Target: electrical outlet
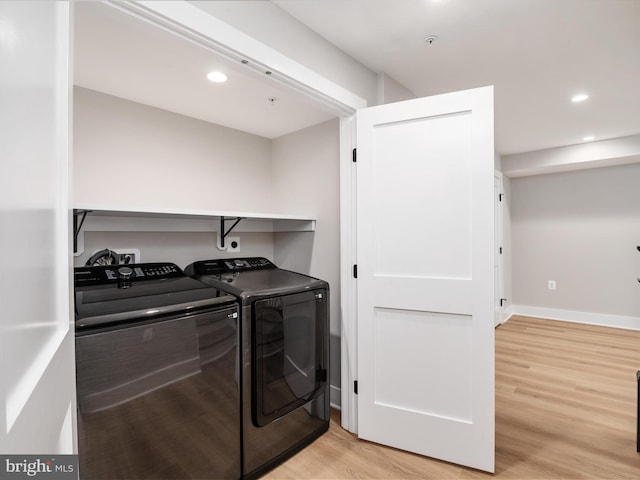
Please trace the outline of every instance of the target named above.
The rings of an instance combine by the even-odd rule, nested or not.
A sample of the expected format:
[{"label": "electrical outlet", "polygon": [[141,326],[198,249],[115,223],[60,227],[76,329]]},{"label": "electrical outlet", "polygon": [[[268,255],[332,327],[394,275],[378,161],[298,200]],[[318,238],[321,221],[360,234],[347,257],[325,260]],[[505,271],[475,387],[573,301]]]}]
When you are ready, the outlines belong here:
[{"label": "electrical outlet", "polygon": [[218,250],[229,252],[240,252],[240,237],[233,237],[227,236],[224,240],[224,247],[221,246],[221,239],[219,233],[217,236],[217,242],[216,247],[217,245]]},{"label": "electrical outlet", "polygon": [[549,280],[548,283],[548,289],[551,290],[556,290],[556,281],[552,280]]},{"label": "electrical outlet", "polygon": [[118,255],[118,264],[126,264],[141,263],[141,257],[140,250],[135,248],[115,248],[111,249]]},{"label": "electrical outlet", "polygon": [[240,252],[240,238],[238,237],[227,237],[225,240],[226,251],[229,252]]},{"label": "electrical outlet", "polygon": [[129,264],[136,263],[136,257],[135,253],[118,253],[119,257],[119,264]]}]

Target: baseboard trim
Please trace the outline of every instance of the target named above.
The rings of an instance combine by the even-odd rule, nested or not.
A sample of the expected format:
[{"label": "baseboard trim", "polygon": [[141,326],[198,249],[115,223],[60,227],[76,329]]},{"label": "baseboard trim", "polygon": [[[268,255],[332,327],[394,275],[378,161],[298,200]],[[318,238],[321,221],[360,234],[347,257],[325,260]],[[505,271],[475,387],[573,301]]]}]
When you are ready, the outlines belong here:
[{"label": "baseboard trim", "polygon": [[341,388],[330,385],[330,407],[338,410],[341,410]]},{"label": "baseboard trim", "polygon": [[617,328],[631,330],[640,330],[640,317],[635,317],[614,315],[586,312],[539,307],[523,305],[511,305],[509,308],[509,317],[513,315],[518,315],[577,323],[579,323]]}]

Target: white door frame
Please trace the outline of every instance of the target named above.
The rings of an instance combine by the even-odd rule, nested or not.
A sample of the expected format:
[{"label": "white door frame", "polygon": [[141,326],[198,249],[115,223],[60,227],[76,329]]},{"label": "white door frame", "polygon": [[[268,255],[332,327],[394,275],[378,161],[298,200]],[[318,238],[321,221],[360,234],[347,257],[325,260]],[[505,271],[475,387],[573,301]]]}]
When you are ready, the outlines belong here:
[{"label": "white door frame", "polygon": [[[498,269],[497,276],[497,285],[498,291],[495,298],[504,299],[504,257],[505,253],[504,246],[504,198],[503,175],[501,172],[496,170],[494,173],[494,181],[497,186],[499,198],[495,198],[496,206],[496,214],[495,223],[496,241],[497,245],[501,249],[500,253],[496,253]],[[496,326],[504,322],[504,306],[500,304],[500,319]]]},{"label": "white door frame", "polygon": [[357,256],[356,231],[357,224],[356,197],[356,174],[357,158],[353,158],[356,145],[356,122],[355,115],[340,119],[340,228],[341,254],[340,259],[341,287],[341,426],[352,433],[358,433],[357,416],[357,398],[354,391],[354,383],[357,373],[357,285],[353,269]]}]

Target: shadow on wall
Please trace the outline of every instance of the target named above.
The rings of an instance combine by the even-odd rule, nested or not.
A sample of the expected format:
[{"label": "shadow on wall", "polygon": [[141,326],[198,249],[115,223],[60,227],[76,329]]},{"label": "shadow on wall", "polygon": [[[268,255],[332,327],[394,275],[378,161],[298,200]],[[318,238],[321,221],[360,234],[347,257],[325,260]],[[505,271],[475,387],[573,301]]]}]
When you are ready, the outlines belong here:
[{"label": "shadow on wall", "polygon": [[305,274],[310,275],[312,253],[314,242],[314,232],[283,232],[274,234],[274,263],[280,268],[286,269]]}]

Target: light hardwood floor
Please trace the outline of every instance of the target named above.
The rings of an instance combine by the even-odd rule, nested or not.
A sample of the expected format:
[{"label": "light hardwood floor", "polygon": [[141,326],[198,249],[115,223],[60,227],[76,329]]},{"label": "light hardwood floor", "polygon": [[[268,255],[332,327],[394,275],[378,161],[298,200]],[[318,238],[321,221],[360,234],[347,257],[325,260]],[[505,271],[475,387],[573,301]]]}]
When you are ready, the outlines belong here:
[{"label": "light hardwood floor", "polygon": [[266,475],[266,479],[481,479],[640,479],[640,454],[636,452],[636,371],[640,369],[640,332],[514,316],[496,330],[496,473],[492,475],[363,441],[341,428],[339,412],[333,411],[330,431],[294,457]]}]

